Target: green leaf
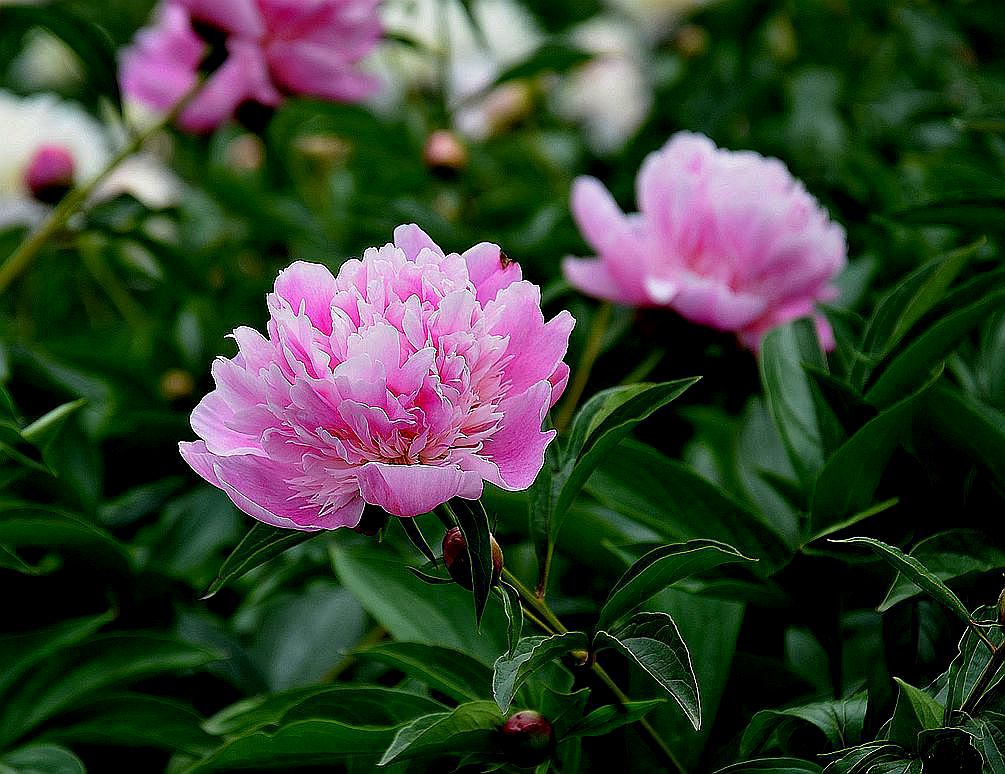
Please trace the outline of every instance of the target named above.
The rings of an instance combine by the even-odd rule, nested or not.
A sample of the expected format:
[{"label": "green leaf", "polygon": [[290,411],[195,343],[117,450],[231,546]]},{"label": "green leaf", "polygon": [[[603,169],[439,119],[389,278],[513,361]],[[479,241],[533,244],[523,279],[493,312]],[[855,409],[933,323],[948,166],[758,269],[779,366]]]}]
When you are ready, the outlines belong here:
[{"label": "green leaf", "polygon": [[[954,714],[965,706],[979,707],[980,701],[972,700],[972,694],[979,677],[988,665],[992,656],[986,644],[977,636],[972,628],[968,628],[961,639],[958,648],[958,653],[951,663],[946,676],[947,691],[945,704],[946,710],[944,720],[948,725],[956,721]],[[998,618],[997,606],[987,606],[974,611],[973,618],[979,624],[983,624],[985,634],[995,647],[1001,647],[1005,637],[1001,627],[997,626]],[[984,696],[996,690],[1005,678],[1005,665],[999,667],[991,677]]]},{"label": "green leaf", "polygon": [[25,547],[45,549],[61,555],[69,556],[103,574],[124,575],[129,572],[132,562],[132,558],[124,545],[104,530],[99,528],[77,515],[53,507],[14,503],[0,509],[0,544],[14,551]]},{"label": "green leaf", "polygon": [[33,666],[44,661],[62,649],[80,642],[96,632],[115,617],[110,611],[99,615],[76,619],[68,619],[41,630],[0,637],[0,664],[4,665],[0,675],[0,699],[4,693],[16,680]]},{"label": "green leaf", "polygon": [[1000,485],[1005,487],[1005,414],[947,385],[939,383],[932,388],[926,397],[924,416],[940,436],[950,445],[966,454],[975,462],[986,466],[996,478]]},{"label": "green leaf", "polygon": [[522,639],[512,653],[500,656],[495,662],[492,683],[493,695],[501,711],[507,711],[517,690],[533,673],[570,651],[587,649],[588,643],[586,635],[581,632],[567,632],[548,636],[531,636]]},{"label": "green leaf", "polygon": [[826,463],[817,480],[811,500],[810,527],[810,542],[834,531],[835,526],[870,507],[888,461],[911,425],[926,390],[924,386],[920,391],[885,410],[864,425],[836,451]]},{"label": "green leaf", "polygon": [[697,682],[687,648],[672,618],[664,613],[644,612],[635,614],[628,622],[611,632],[598,631],[594,637],[594,646],[597,651],[612,647],[622,653],[659,683],[675,700],[687,716],[696,730],[701,727],[701,706]]},{"label": "green leaf", "polygon": [[682,579],[694,574],[708,571],[724,564],[753,561],[730,546],[717,541],[702,539],[660,547],[648,553],[640,559],[617,581],[601,611],[598,623],[598,628],[606,628],[637,607],[658,592]]},{"label": "green leaf", "polygon": [[844,756],[831,762],[824,771],[831,774],[923,774],[923,764],[919,758],[907,754],[902,747],[884,742],[873,742],[848,751]]},{"label": "green leaf", "polygon": [[[1005,567],[1005,552],[997,547],[984,533],[977,530],[950,530],[929,537],[921,541],[910,551],[910,555],[942,582],[950,581],[999,570]],[[923,592],[905,574],[899,574],[879,607],[880,612],[888,610],[898,603],[913,598]]]},{"label": "green leaf", "polygon": [[81,760],[67,748],[49,744],[33,744],[0,755],[0,771],[4,774],[85,774],[86,770]]},{"label": "green leaf", "polygon": [[855,537],[841,540],[832,539],[828,542],[840,544],[861,544],[866,546],[897,570],[924,592],[943,605],[968,624],[971,620],[969,612],[960,599],[937,577],[916,558],[906,554],[894,547],[875,539],[866,537]]},{"label": "green leaf", "polygon": [[204,723],[205,730],[214,735],[242,736],[267,726],[278,726],[301,720],[334,720],[351,725],[381,727],[398,725],[419,716],[444,709],[443,704],[423,695],[397,688],[369,685],[347,685],[315,685],[254,697],[240,701],[222,710]]},{"label": "green leaf", "polygon": [[50,554],[45,556],[35,564],[30,564],[25,561],[13,551],[5,546],[0,545],[0,569],[12,570],[24,575],[35,576],[48,574],[58,569],[61,563],[57,557]]},{"label": "green leaf", "polygon": [[321,533],[293,530],[284,530],[256,521],[223,563],[214,580],[201,598],[206,599],[211,597],[227,584],[291,548]]},{"label": "green leaf", "polygon": [[621,727],[638,721],[656,707],[666,701],[662,699],[627,702],[622,705],[606,705],[595,710],[573,726],[568,732],[568,736],[579,737],[603,736]]},{"label": "green leaf", "polygon": [[474,502],[456,499],[453,504],[448,504],[465,539],[466,551],[471,569],[472,593],[474,599],[476,624],[481,621],[491,590],[494,571],[489,523],[487,513],[480,500]]},{"label": "green leaf", "polygon": [[45,733],[42,737],[65,743],[120,747],[164,749],[200,756],[212,750],[217,740],[201,729],[202,717],[185,705],[157,697],[137,693],[106,695],[75,707],[73,719],[69,718],[58,727]]},{"label": "green leaf", "polygon": [[23,429],[21,433],[24,439],[43,451],[55,440],[66,421],[87,403],[87,399],[80,399],[75,401],[63,404],[52,410]]},{"label": "green leaf", "polygon": [[395,520],[402,528],[411,543],[435,568],[437,564],[436,556],[426,540],[415,518],[399,518]]},{"label": "green leaf", "polygon": [[[897,401],[929,377],[932,372],[966,337],[994,312],[1000,310],[1005,302],[1005,285],[990,290],[982,297],[968,305],[950,312],[936,322],[907,346],[883,369],[865,394],[866,400],[874,406],[885,407]],[[1005,277],[1004,272],[998,274],[999,278]]]},{"label": "green leaf", "polygon": [[796,758],[781,757],[783,758],[763,758],[736,763],[716,771],[715,774],[820,774],[823,770],[818,764]]},{"label": "green leaf", "polygon": [[186,770],[186,774],[199,774],[216,771],[228,772],[240,769],[274,769],[289,771],[313,766],[318,767],[362,759],[377,760],[383,750],[392,740],[399,727],[357,726],[333,720],[302,720],[287,724],[273,732],[259,731],[230,740],[209,756]]},{"label": "green leaf", "polygon": [[76,647],[62,651],[59,658],[50,659],[23,677],[0,709],[0,743],[13,741],[54,715],[81,702],[98,690],[135,681],[153,675],[197,668],[217,658],[217,654],[166,636],[142,633],[99,635]]},{"label": "green leaf", "polygon": [[340,581],[354,594],[361,604],[395,639],[453,648],[469,654],[488,665],[506,648],[506,622],[499,605],[488,606],[479,632],[470,613],[470,593],[455,584],[430,586],[415,578],[386,545],[359,544],[351,546],[333,540],[330,549],[334,567]]},{"label": "green leaf", "polygon": [[992,228],[1000,225],[1002,209],[1005,205],[1005,194],[992,192],[985,194],[966,194],[949,196],[899,209],[891,213],[891,217],[905,224],[954,226],[976,231]]},{"label": "green leaf", "polygon": [[851,371],[851,382],[858,388],[862,389],[873,366],[898,343],[927,312],[942,299],[955,279],[975,252],[987,242],[983,238],[973,244],[939,257],[925,264],[900,281],[877,305],[864,334],[861,358],[853,364]]},{"label": "green leaf", "polygon": [[523,61],[504,70],[496,79],[493,86],[497,86],[512,80],[532,78],[543,73],[564,73],[577,65],[589,61],[593,55],[581,49],[561,42],[550,41],[544,44]]},{"label": "green leaf", "polygon": [[790,742],[809,726],[819,731],[826,740],[830,750],[838,750],[861,743],[868,704],[867,694],[861,693],[847,699],[817,702],[779,710],[770,709],[757,712],[744,732],[740,747],[741,756],[746,757],[773,751],[796,752]]},{"label": "green leaf", "polygon": [[523,610],[519,593],[512,585],[504,581],[499,584],[500,597],[502,601],[504,613],[507,619],[507,653],[511,656],[522,637],[524,621]]},{"label": "green leaf", "polygon": [[911,750],[917,751],[918,736],[922,731],[939,728],[942,724],[944,709],[936,700],[920,689],[912,686],[899,678],[893,677],[899,688],[899,693],[888,735],[889,740]]},{"label": "green leaf", "polygon": [[383,766],[395,761],[448,754],[454,756],[466,753],[486,751],[493,748],[497,732],[503,721],[498,708],[492,701],[479,701],[461,705],[452,711],[432,714],[419,718],[401,729],[383,755],[378,765]]},{"label": "green leaf", "polygon": [[463,652],[449,648],[413,642],[386,642],[355,651],[357,658],[366,661],[375,661],[398,670],[459,702],[473,701],[485,698],[491,686],[492,672],[487,666]]},{"label": "green leaf", "polygon": [[813,386],[804,369],[804,365],[826,369],[826,361],[816,335],[815,322],[808,317],[771,330],[763,339],[759,360],[762,381],[769,411],[782,439],[794,469],[806,488],[810,487],[825,463],[825,449],[821,425],[825,422],[837,424],[831,411],[815,394]]},{"label": "green leaf", "polygon": [[986,711],[974,723],[987,770],[992,772],[1005,771],[1005,714]]},{"label": "green leaf", "polygon": [[745,555],[759,560],[753,571],[766,575],[787,562],[792,553],[785,540],[774,528],[736,499],[682,463],[670,459],[655,449],[633,441],[627,441],[618,446],[618,453],[607,458],[590,479],[588,490],[599,501],[653,530],[667,540],[712,539],[735,547]]}]

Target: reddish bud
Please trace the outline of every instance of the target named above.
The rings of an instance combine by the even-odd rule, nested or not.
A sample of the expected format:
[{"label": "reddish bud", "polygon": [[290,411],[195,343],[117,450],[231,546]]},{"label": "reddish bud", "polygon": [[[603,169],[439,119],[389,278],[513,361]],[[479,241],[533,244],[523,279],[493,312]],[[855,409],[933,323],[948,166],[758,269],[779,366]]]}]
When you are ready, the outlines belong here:
[{"label": "reddish bud", "polygon": [[[471,570],[466,541],[459,527],[452,527],[444,536],[442,544],[444,562],[451,576],[455,582],[467,589],[472,589]],[[490,536],[493,565],[492,585],[496,585],[499,581],[504,564],[502,551],[494,536]]]},{"label": "reddish bud", "polygon": [[455,174],[466,166],[468,155],[465,147],[453,132],[446,130],[437,130],[429,136],[423,151],[423,160],[427,167],[436,174],[443,176],[449,176]]},{"label": "reddish bud", "polygon": [[534,767],[546,761],[555,749],[555,739],[553,729],[549,721],[537,711],[525,710],[513,714],[502,727],[503,745],[509,760],[517,766],[526,767]]},{"label": "reddish bud", "polygon": [[72,187],[75,169],[75,161],[69,150],[64,147],[56,145],[43,145],[36,150],[24,172],[24,182],[34,198],[48,204],[54,204],[61,200]]}]

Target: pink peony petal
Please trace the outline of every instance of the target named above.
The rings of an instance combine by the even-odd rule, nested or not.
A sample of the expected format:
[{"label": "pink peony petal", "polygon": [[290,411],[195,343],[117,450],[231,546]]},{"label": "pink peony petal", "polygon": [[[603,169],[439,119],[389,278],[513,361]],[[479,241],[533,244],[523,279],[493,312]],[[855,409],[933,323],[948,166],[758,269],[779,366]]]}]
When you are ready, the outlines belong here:
[{"label": "pink peony petal", "polygon": [[280,273],[275,283],[274,292],[288,302],[294,311],[298,311],[303,304],[305,312],[313,325],[327,336],[332,334],[332,302],[337,289],[335,278],[324,265],[297,261]]},{"label": "pink peony petal", "polygon": [[228,32],[248,38],[258,38],[265,34],[266,28],[255,0],[171,0],[188,9],[193,18]]},{"label": "pink peony petal", "polygon": [[358,473],[360,489],[363,499],[370,504],[379,506],[392,515],[403,517],[413,517],[426,513],[452,498],[476,499],[481,496],[482,482],[477,475],[451,467],[439,467],[427,465],[397,465],[374,462],[362,466]]},{"label": "pink peony petal", "polygon": [[545,450],[557,433],[553,430],[541,432],[542,423],[552,403],[552,387],[548,381],[537,383],[521,394],[505,399],[499,407],[503,417],[500,427],[484,444],[483,455],[497,466],[499,473],[498,480],[491,481],[506,490],[524,490],[532,484],[544,463]]}]

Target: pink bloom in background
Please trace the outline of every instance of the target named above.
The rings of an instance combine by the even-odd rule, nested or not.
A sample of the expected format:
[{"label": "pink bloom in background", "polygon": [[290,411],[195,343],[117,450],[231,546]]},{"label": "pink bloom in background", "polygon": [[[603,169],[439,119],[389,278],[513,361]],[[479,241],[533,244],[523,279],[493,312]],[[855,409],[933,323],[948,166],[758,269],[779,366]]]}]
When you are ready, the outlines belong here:
[{"label": "pink bloom in background", "polygon": [[376,9],[378,0],[162,0],[154,26],[140,30],[134,43],[121,54],[121,77],[124,93],[159,112],[169,110],[195,85],[208,48],[199,33],[210,28],[226,42],[226,57],[178,120],[187,131],[206,133],[231,117],[242,103],[253,102],[272,107],[279,105],[286,94],[312,96],[335,101],[357,101],[371,94],[377,86],[376,79],[358,70],[358,63],[374,47],[382,31]]},{"label": "pink bloom in background", "polygon": [[638,213],[625,216],[601,182],[588,176],[576,179],[572,192],[572,212],[587,242],[597,251],[597,259],[565,258],[563,272],[570,283],[586,294],[632,306],[667,306],[693,322],[737,333],[742,343],[755,350],[768,329],[802,316],[815,315],[822,344],[830,350],[834,336],[825,318],[815,312],[816,302],[834,299],[837,291],[830,283],[846,264],[845,234],[779,160],[746,151],[735,152],[719,149],[706,137],[682,131],[646,159],[637,178]]},{"label": "pink bloom in background", "polygon": [[366,502],[403,518],[419,515],[454,497],[479,498],[485,480],[510,491],[528,488],[542,468],[545,450],[556,433],[541,431],[543,418],[564,390],[570,370],[562,361],[575,320],[565,310],[546,323],[541,310],[539,287],[521,279],[521,270],[493,244],[481,243],[460,254],[446,254],[416,225],[398,226],[392,244],[366,250],[361,260],[346,261],[335,278],[323,265],[299,262],[281,272],[269,297],[268,338],[245,326],[233,332],[240,352],[232,359],[218,358],[212,367],[216,386],[193,411],[190,423],[201,440],[180,443],[181,455],[201,477],[225,491],[240,509],[267,524],[309,531],[357,525]]}]

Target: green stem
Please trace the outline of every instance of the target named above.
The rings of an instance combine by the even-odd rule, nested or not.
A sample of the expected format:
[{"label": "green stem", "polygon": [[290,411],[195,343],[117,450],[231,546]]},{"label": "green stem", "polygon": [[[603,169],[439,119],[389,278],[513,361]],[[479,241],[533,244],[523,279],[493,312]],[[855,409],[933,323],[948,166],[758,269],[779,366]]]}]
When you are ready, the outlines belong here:
[{"label": "green stem", "polygon": [[555,428],[561,433],[568,427],[575,413],[578,404],[587,386],[592,368],[601,352],[612,312],[612,304],[604,303],[599,308],[594,315],[589,335],[576,370],[574,378],[564,399],[554,424]]},{"label": "green stem", "polygon": [[979,703],[994,676],[1005,663],[1005,645],[996,647],[992,645],[992,653],[991,657],[975,682],[969,695],[962,706],[961,711],[967,714],[972,714]]},{"label": "green stem", "polygon": [[[533,617],[538,618],[547,625],[541,627],[549,634],[562,634],[568,631],[544,600],[540,598],[528,588],[509,570],[504,568],[502,574],[503,579],[517,590],[521,597],[525,607],[533,611]],[[684,768],[653,726],[643,717],[637,722],[643,732],[643,736],[662,760],[668,771],[685,772]],[[595,661],[591,667],[592,673],[609,691],[623,707],[631,701],[630,697],[622,690],[602,666]]]},{"label": "green stem", "polygon": [[47,242],[64,228],[71,217],[84,206],[94,192],[120,164],[138,151],[148,139],[173,121],[188,104],[202,86],[201,80],[160,120],[145,130],[135,135],[132,140],[116,153],[102,170],[91,180],[69,192],[52,211],[39,227],[29,235],[19,247],[0,267],[0,292],[6,290],[30,265]]}]

